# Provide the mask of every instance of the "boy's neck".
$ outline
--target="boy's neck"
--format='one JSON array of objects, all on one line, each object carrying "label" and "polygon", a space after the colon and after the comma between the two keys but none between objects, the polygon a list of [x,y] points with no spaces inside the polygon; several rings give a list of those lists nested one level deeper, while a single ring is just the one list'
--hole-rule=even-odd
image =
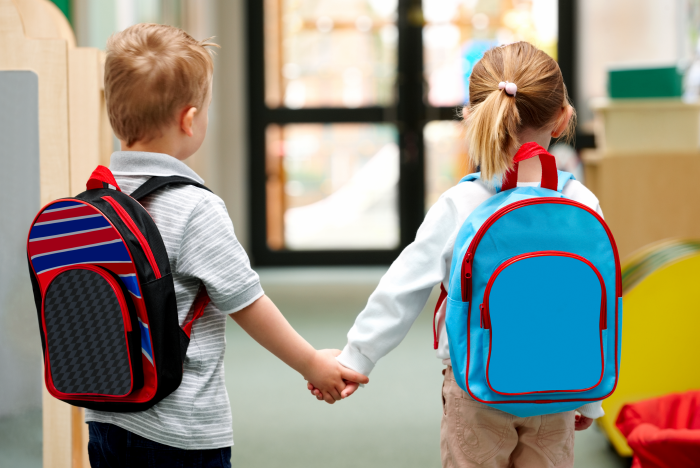
[{"label": "boy's neck", "polygon": [[181,147],[175,139],[169,137],[169,135],[164,134],[156,138],[146,141],[141,140],[134,143],[130,146],[127,146],[126,142],[120,140],[121,151],[127,151],[146,152],[159,153],[169,155],[179,160],[183,161],[191,156],[191,154],[182,154],[178,147]]}]

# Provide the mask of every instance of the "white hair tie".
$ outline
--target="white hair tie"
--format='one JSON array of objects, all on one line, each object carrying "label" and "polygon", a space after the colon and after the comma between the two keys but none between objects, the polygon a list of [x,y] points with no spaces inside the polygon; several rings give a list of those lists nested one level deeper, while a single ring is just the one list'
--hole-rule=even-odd
[{"label": "white hair tie", "polygon": [[517,84],[506,81],[505,82],[501,81],[498,86],[500,90],[505,90],[506,94],[507,94],[514,97],[516,95],[517,91]]}]

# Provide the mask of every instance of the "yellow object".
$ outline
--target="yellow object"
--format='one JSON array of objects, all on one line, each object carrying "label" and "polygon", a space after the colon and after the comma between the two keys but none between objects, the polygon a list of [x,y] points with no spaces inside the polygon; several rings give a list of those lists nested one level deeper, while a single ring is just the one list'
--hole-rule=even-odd
[{"label": "yellow object", "polygon": [[632,452],[623,436],[614,425],[622,405],[670,393],[700,388],[700,261],[700,241],[672,240],[653,244],[634,255],[622,268],[623,280],[623,322],[621,368],[618,385],[614,394],[602,403],[606,415],[597,421],[621,456],[631,456]]}]

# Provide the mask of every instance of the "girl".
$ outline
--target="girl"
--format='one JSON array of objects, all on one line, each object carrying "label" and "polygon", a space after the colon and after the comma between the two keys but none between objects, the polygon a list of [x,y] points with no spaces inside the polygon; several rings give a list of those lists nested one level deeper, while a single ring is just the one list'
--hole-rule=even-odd
[{"label": "girl", "polygon": [[[533,141],[547,149],[552,138],[569,137],[574,129],[574,110],[569,104],[567,93],[558,64],[545,53],[525,41],[490,49],[473,69],[469,88],[470,102],[465,112],[469,153],[472,165],[481,167],[481,181],[461,183],[445,192],[427,214],[414,242],[404,250],[385,275],[348,334],[348,343],[338,359],[343,365],[367,376],[378,360],[399,344],[426,303],[433,288],[441,282],[447,289],[455,239],[459,229],[473,210],[496,193],[491,182],[500,179],[512,166],[513,157],[521,144]],[[586,429],[594,419],[604,415],[599,401],[579,407],[580,416],[573,411],[542,416],[519,418],[475,401],[457,385],[453,375],[442,306],[438,320],[439,342],[437,356],[446,365],[443,389],[443,414],[441,428],[441,453],[443,467],[573,467],[574,430]],[[562,194],[601,213],[597,198],[579,182],[571,180],[564,187]],[[541,178],[541,166],[537,157],[519,163],[518,186],[538,185]],[[358,386],[350,384],[342,395],[349,396]],[[308,387],[320,398],[316,389]]]}]

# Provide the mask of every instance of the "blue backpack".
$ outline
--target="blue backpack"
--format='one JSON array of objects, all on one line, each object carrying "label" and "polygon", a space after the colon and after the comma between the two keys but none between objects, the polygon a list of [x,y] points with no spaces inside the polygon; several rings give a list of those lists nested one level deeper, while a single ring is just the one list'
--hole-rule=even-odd
[{"label": "blue backpack", "polygon": [[[456,237],[446,307],[446,322],[451,360],[456,381],[474,400],[520,417],[540,415],[573,410],[587,403],[604,399],[612,394],[617,384],[621,349],[622,298],[619,256],[611,231],[601,217],[588,207],[565,197],[561,192],[566,181],[574,178],[571,174],[557,171],[554,157],[536,143],[526,143],[514,157],[515,168],[507,173],[498,193],[483,203],[467,218]],[[539,155],[542,163],[542,182],[540,187],[516,187],[518,162]],[[479,173],[465,176],[460,183],[478,180]]]}]

